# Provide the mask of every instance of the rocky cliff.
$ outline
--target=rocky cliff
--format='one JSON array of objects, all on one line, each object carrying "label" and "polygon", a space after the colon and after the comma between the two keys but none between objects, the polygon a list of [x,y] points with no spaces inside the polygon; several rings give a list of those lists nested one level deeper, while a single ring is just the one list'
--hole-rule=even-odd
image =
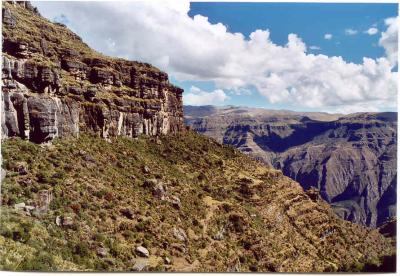
[{"label": "rocky cliff", "polygon": [[[395,248],[393,238],[384,236],[376,229],[370,229],[339,219],[314,189],[305,192],[297,182],[234,149],[191,131],[183,131],[182,90],[171,85],[166,75],[150,65],[106,57],[93,51],[63,25],[49,23],[27,2],[3,4],[3,46],[2,135],[15,138],[2,141],[3,170],[0,227],[0,270],[73,271],[193,271],[203,272],[246,271],[316,272],[329,271],[394,271]],[[39,145],[58,137],[64,138]],[[291,133],[283,127],[281,133]],[[319,114],[320,119],[329,115]]]},{"label": "rocky cliff", "polygon": [[[185,107],[186,122],[199,132],[215,138],[219,141],[234,146],[276,168],[282,170],[284,174],[299,182],[305,190],[314,187],[319,189],[322,198],[329,202],[339,216],[345,219],[361,224],[373,227],[379,226],[391,217],[396,216],[396,189],[397,113],[365,113],[349,115],[332,115],[321,113],[306,113],[239,108]],[[205,109],[210,116],[203,114]]]},{"label": "rocky cliff", "polygon": [[49,141],[56,137],[78,136],[81,131],[91,131],[104,138],[119,136],[135,137],[141,134],[154,135],[172,133],[183,130],[182,94],[183,90],[169,83],[167,74],[148,64],[107,57],[90,49],[78,36],[59,23],[54,24],[42,17],[30,3],[21,1],[13,3],[7,2],[3,3],[3,14],[2,103],[1,117],[3,137],[17,136],[39,143]]}]

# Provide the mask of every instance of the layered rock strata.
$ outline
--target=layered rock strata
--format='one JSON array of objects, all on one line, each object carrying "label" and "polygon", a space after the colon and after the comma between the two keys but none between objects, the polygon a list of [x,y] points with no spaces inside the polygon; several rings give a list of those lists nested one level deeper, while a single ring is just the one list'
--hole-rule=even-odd
[{"label": "layered rock strata", "polygon": [[347,115],[333,115],[321,113],[301,113],[297,112],[239,108],[185,107],[186,123],[199,132],[214,138],[223,143],[231,145],[252,156],[280,170],[286,175],[300,183],[305,190],[314,187],[318,189],[322,198],[331,204],[337,214],[343,218],[364,225],[375,227],[380,225],[390,218],[396,216],[397,142],[397,113],[363,113]]},{"label": "layered rock strata", "polygon": [[18,136],[38,143],[50,141],[56,137],[78,136],[81,131],[91,131],[104,138],[120,136],[136,137],[141,134],[156,135],[179,132],[183,130],[182,90],[169,83],[167,74],[148,64],[107,57],[92,50],[76,35],[61,24],[54,24],[40,16],[35,8],[25,1],[15,3],[3,3],[3,14],[2,103],[2,137]]}]

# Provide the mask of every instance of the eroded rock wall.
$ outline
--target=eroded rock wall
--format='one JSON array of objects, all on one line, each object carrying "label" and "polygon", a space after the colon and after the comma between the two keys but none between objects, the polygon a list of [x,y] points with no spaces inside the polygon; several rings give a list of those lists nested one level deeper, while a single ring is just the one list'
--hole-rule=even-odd
[{"label": "eroded rock wall", "polygon": [[[2,98],[3,102],[2,119],[2,137],[18,136],[38,143],[50,141],[56,137],[76,136],[83,131],[93,132],[105,138],[120,136],[136,137],[141,134],[152,136],[183,131],[182,89],[176,87],[169,83],[167,74],[148,64],[107,57],[93,51],[76,35],[60,24],[53,24],[39,15],[36,9],[28,3],[3,3],[3,47],[2,68]],[[31,17],[28,23],[22,18]],[[61,40],[69,42],[62,45]]]},{"label": "eroded rock wall", "polygon": [[211,116],[207,116],[210,112],[203,113],[204,107],[190,107],[185,109],[186,123],[195,130],[208,136],[215,138],[222,143],[231,145],[252,156],[280,170],[287,176],[300,183],[304,189],[317,188],[322,198],[331,204],[337,215],[344,219],[360,224],[372,227],[380,226],[392,217],[396,217],[397,163],[397,113],[361,113],[329,118],[325,114],[276,111],[239,108],[216,108]]}]

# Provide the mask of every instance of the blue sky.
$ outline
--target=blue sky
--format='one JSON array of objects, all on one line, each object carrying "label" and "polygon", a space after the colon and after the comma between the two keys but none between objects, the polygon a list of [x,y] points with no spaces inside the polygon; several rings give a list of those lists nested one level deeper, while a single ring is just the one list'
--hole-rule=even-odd
[{"label": "blue sky", "polygon": [[[190,17],[199,14],[208,17],[211,23],[221,22],[228,26],[228,30],[232,32],[240,32],[247,36],[256,29],[270,29],[272,41],[283,46],[287,41],[288,33],[297,33],[307,45],[319,46],[322,50],[311,50],[315,53],[322,53],[329,56],[338,55],[343,57],[348,61],[360,63],[363,57],[377,58],[384,55],[383,47],[377,47],[379,35],[370,35],[362,33],[376,23],[379,31],[385,28],[384,19],[397,16],[397,4],[359,4],[301,3],[216,3],[199,2],[191,4]],[[344,34],[347,28],[358,30],[358,35],[349,36]],[[326,33],[331,33],[334,37],[330,40],[323,39]]]},{"label": "blue sky", "polygon": [[[269,29],[271,33],[271,40],[277,44],[282,45],[287,44],[287,37],[289,33],[297,33],[307,45],[320,47],[316,50],[309,49],[310,53],[323,54],[330,56],[342,56],[347,62],[361,63],[364,57],[377,58],[384,56],[384,49],[378,46],[379,35],[369,35],[364,32],[374,25],[380,31],[385,29],[384,19],[397,16],[398,4],[370,4],[296,3],[224,3],[192,2],[189,15],[192,17],[197,14],[205,15],[211,23],[221,22],[227,26],[229,31],[242,33],[247,36],[256,29]],[[283,103],[284,104],[270,104],[259,94],[252,89],[251,95],[235,95],[230,97],[231,99],[222,103],[228,105],[240,105],[278,109],[296,109]],[[193,84],[205,90],[209,91],[215,88],[211,82],[180,82],[173,80],[188,92]],[[345,30],[349,28],[358,31],[356,35],[346,35]],[[332,34],[332,40],[324,39],[324,34]],[[307,108],[297,107],[301,110],[315,110],[312,108]]]},{"label": "blue sky", "polygon": [[77,33],[93,48],[108,55],[152,63],[168,73],[172,82],[185,89],[184,104],[201,105],[207,104],[222,105],[240,105],[278,109],[337,112],[374,111],[397,110],[397,35],[398,29],[397,4],[338,4],[316,3],[231,3],[174,1],[167,4],[132,2],[34,2],[44,16],[54,21],[61,21]]}]

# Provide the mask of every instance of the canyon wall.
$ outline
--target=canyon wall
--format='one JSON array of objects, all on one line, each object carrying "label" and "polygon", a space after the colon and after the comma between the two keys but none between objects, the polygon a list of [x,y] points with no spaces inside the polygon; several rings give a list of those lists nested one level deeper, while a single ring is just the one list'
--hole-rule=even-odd
[{"label": "canyon wall", "polygon": [[2,108],[2,137],[21,137],[39,143],[50,141],[56,137],[78,136],[81,131],[93,132],[104,138],[119,136],[136,137],[141,134],[156,135],[179,132],[183,130],[182,90],[169,83],[167,74],[148,64],[107,57],[91,49],[75,34],[59,23],[53,23],[42,17],[34,7],[27,2],[6,2],[3,6]]},{"label": "canyon wall", "polygon": [[298,182],[307,190],[312,187],[317,188],[322,198],[328,202],[339,216],[347,220],[372,227],[379,226],[392,217],[396,216],[397,142],[397,113],[363,113],[346,115],[319,113],[307,113],[246,108],[185,107],[186,123],[199,132],[216,139],[222,143],[231,145],[277,169]]}]

